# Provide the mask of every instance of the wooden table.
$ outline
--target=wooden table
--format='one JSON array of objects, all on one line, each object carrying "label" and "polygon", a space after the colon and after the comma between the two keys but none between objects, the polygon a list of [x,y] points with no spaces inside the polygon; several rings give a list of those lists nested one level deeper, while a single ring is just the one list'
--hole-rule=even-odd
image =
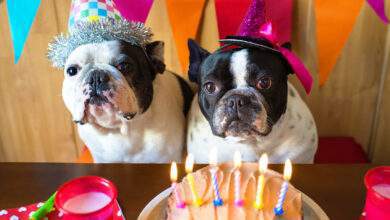
[{"label": "wooden table", "polygon": [[[169,165],[145,164],[65,164],[40,163],[0,163],[0,209],[17,207],[45,200],[64,182],[75,177],[85,175],[98,175],[112,180],[119,189],[119,202],[127,219],[135,220],[145,205],[157,194],[168,187],[170,183],[169,176]],[[363,178],[366,171],[375,165],[294,165],[292,184],[316,201],[325,211],[332,220],[341,220],[358,219],[364,205],[365,193]],[[270,168],[281,172],[283,166],[271,164]]]}]

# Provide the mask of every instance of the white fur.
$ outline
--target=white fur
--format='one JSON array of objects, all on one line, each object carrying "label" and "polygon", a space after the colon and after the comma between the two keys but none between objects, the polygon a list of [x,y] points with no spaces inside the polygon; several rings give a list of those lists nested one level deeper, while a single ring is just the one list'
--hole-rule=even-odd
[{"label": "white fur", "polygon": [[236,88],[248,87],[247,86],[247,78],[248,74],[247,70],[248,56],[248,51],[245,49],[239,51],[232,54],[231,61],[231,71],[234,77],[234,81]]},{"label": "white fur", "polygon": [[[177,78],[170,72],[158,74],[153,82],[154,93],[152,103],[143,114],[138,105],[135,94],[122,74],[110,64],[112,60],[119,56],[119,45],[117,41],[110,41],[99,44],[91,44],[80,46],[69,56],[65,69],[65,78],[63,84],[63,98],[66,106],[76,121],[85,120],[86,124],[78,126],[79,135],[89,149],[95,162],[163,163],[181,160],[182,148],[184,144],[185,118],[183,112],[183,99]],[[116,87],[108,92],[113,92],[113,97],[107,97],[110,101],[100,106],[85,104],[88,96],[81,91],[86,88],[85,84],[89,65],[105,70],[110,73],[110,82]],[[77,75],[73,76],[66,74],[67,66],[77,64],[82,67]],[[127,112],[134,112],[138,114],[131,120],[126,120],[122,115]]]},{"label": "white fur", "polygon": [[210,148],[216,147],[218,151],[218,161],[224,162],[227,161],[232,161],[234,152],[237,150],[241,152],[244,161],[257,161],[262,153],[267,153],[271,163],[283,163],[288,157],[295,163],[313,163],[314,155],[316,151],[318,143],[317,131],[312,114],[293,86],[289,83],[288,88],[289,92],[286,112],[273,127],[271,133],[264,137],[253,139],[249,139],[243,140],[239,138],[231,138],[233,137],[222,138],[213,135],[210,126],[208,122],[201,112],[198,102],[198,97],[195,96],[190,110],[187,137],[187,148],[188,152],[193,154],[197,163],[207,163]]},{"label": "white fur", "polygon": [[157,76],[154,83],[154,95],[152,104],[146,112],[136,117],[125,124],[127,133],[123,134],[119,131],[107,131],[98,128],[90,124],[80,125],[78,127],[80,136],[90,150],[95,162],[120,162],[143,163],[162,163],[171,162],[172,160],[181,161],[182,147],[184,143],[185,119],[182,111],[183,103],[180,89],[177,80],[173,74],[168,72]]}]

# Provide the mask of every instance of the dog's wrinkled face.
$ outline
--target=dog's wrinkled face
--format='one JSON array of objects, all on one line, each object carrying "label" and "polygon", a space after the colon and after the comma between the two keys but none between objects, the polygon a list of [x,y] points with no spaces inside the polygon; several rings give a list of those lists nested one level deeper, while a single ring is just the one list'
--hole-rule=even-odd
[{"label": "dog's wrinkled face", "polygon": [[73,51],[68,58],[64,69],[65,77],[63,84],[62,94],[66,106],[71,113],[75,122],[84,123],[91,123],[107,129],[119,128],[123,122],[128,121],[147,110],[153,98],[153,81],[156,73],[162,73],[165,68],[162,57],[163,50],[163,46],[162,42],[153,42],[146,46],[146,50],[123,41],[109,41],[100,43],[81,45]]},{"label": "dog's wrinkled face", "polygon": [[262,50],[249,48],[245,49],[235,49],[227,51],[221,51],[210,54],[195,43],[195,42],[189,41],[190,55],[190,79],[199,84],[198,101],[201,109],[204,115],[209,122],[214,135],[222,137],[232,136],[246,138],[249,136],[263,136],[268,134],[272,129],[273,124],[277,122],[286,109],[287,99],[287,76],[290,70],[282,58],[277,54]]}]

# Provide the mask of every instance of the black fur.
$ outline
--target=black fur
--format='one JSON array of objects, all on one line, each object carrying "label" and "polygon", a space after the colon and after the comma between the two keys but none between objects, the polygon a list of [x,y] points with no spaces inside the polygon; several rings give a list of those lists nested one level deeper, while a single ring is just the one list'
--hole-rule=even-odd
[{"label": "black fur", "polygon": [[194,40],[190,39],[188,41],[188,46],[190,53],[190,55],[189,60],[190,58],[189,73],[188,71],[190,81],[194,82],[198,82],[198,76],[199,68],[201,63],[210,53],[197,45],[197,44]]},{"label": "black fur", "polygon": [[[255,101],[249,101],[240,114],[236,109],[234,114],[230,112],[228,105],[230,96],[243,95],[253,100],[253,94],[237,94],[237,92],[230,94],[234,86],[234,77],[231,71],[231,58],[232,54],[243,49],[248,49],[248,64],[245,69],[249,72],[247,80],[247,85],[255,89],[256,93],[262,97],[262,104],[266,109],[270,129],[272,128],[272,124],[277,122],[286,109],[287,99],[287,76],[290,72],[290,67],[281,55],[273,50],[261,49],[253,47],[245,48],[243,44],[228,50],[219,50],[211,54],[196,44],[193,40],[189,40],[190,60],[189,77],[195,82],[199,84],[198,99],[201,111],[210,123],[210,124],[215,135],[224,136],[218,131],[218,127],[214,128],[212,122],[218,104],[226,106],[223,114],[225,114],[224,118],[232,122],[238,122],[237,128],[240,128],[247,124],[255,118],[253,114],[259,114],[262,110]],[[272,81],[270,89],[261,90],[256,87],[257,82],[264,77],[270,77]],[[211,82],[215,84],[217,88],[217,92],[210,94],[205,91],[205,86],[207,82]],[[273,46],[266,42],[262,42],[268,46]],[[241,114],[241,116],[236,115]]]},{"label": "black fur", "polygon": [[113,61],[112,66],[118,66],[122,62],[128,63],[128,68],[121,71],[124,76],[129,84],[134,90],[138,103],[143,112],[147,110],[150,105],[152,101],[153,95],[153,81],[157,73],[161,73],[165,71],[165,66],[154,54],[154,49],[158,44],[158,42],[153,42],[146,46],[146,50],[138,46],[133,45],[128,43],[124,41],[120,41],[121,49],[121,54],[117,58],[117,60]]}]

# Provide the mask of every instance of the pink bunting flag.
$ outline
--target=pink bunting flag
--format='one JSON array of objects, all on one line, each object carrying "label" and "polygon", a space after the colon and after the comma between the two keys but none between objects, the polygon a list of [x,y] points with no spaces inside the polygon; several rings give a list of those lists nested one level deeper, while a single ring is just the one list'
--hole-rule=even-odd
[{"label": "pink bunting flag", "polygon": [[146,20],[150,11],[151,7],[153,3],[153,0],[114,0],[115,3],[119,11],[124,18],[129,21],[136,21],[140,22],[145,23]]},{"label": "pink bunting flag", "polygon": [[367,0],[368,3],[376,13],[379,17],[385,24],[389,24],[390,22],[389,18],[386,16],[385,5],[385,0]]}]

